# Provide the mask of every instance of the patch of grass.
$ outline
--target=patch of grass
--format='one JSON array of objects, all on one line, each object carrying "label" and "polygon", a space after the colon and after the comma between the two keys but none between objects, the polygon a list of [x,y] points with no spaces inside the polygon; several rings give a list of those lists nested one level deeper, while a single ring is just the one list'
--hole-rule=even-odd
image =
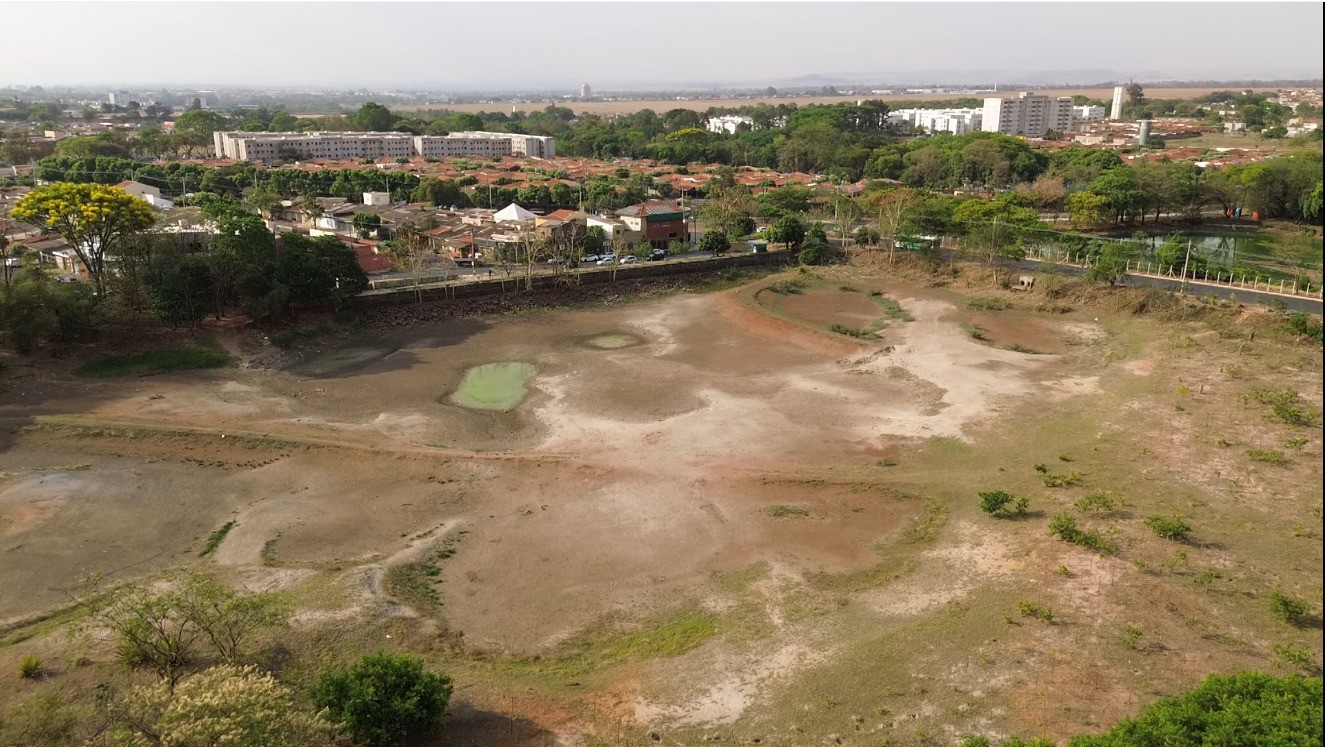
[{"label": "patch of grass", "polygon": [[961,326],[970,336],[973,339],[980,341],[989,341],[986,332],[979,326],[971,323],[963,322]]},{"label": "patch of grass", "polygon": [[1301,450],[1310,440],[1306,438],[1293,438],[1287,440],[1285,443],[1286,448],[1297,450]]},{"label": "patch of grass", "polygon": [[1050,607],[1027,601],[1018,601],[1018,607],[1019,611],[1022,616],[1040,620],[1048,624],[1053,624],[1055,617],[1055,613]]},{"label": "patch of grass", "polygon": [[802,293],[807,286],[806,281],[799,279],[786,279],[775,282],[769,289],[779,295],[793,295]]},{"label": "patch of grass", "polygon": [[221,527],[209,535],[204,548],[199,554],[199,558],[206,557],[216,550],[228,533],[237,523],[232,520],[227,522]]},{"label": "patch of grass", "polygon": [[914,321],[914,317],[904,310],[897,301],[886,296],[880,293],[876,295],[871,292],[870,297],[883,309],[885,314],[884,318],[888,320],[892,320],[908,322]]},{"label": "patch of grass", "polygon": [[23,679],[36,679],[42,676],[44,672],[44,665],[43,661],[40,657],[33,655],[27,655],[20,660],[19,667],[19,676]]},{"label": "patch of grass", "polygon": [[185,345],[185,346],[161,348],[134,355],[111,356],[89,360],[74,371],[75,375],[91,378],[106,378],[135,375],[142,376],[180,371],[217,368],[227,365],[230,359],[218,348],[201,345]]},{"label": "patch of grass", "polygon": [[829,330],[837,334],[857,338],[861,338],[866,336],[867,332],[850,328],[839,323],[834,323],[829,326]]},{"label": "patch of grass", "polygon": [[1281,465],[1287,463],[1287,457],[1283,452],[1275,450],[1266,450],[1253,448],[1246,451],[1247,456],[1254,461],[1277,465]]},{"label": "patch of grass", "polygon": [[948,510],[945,505],[937,501],[931,501],[926,505],[924,513],[912,519],[904,531],[904,536],[908,542],[928,542],[934,540],[947,521]]},{"label": "patch of grass", "polygon": [[1074,504],[1077,509],[1084,512],[1091,511],[1110,512],[1115,509],[1115,505],[1112,499],[1108,496],[1102,493],[1092,493],[1080,499]]},{"label": "patch of grass", "polygon": [[1011,351],[1031,355],[1042,355],[1046,353],[1029,348],[1018,343],[1012,343],[1007,349]]},{"label": "patch of grass", "polygon": [[1192,531],[1192,527],[1181,517],[1173,516],[1151,516],[1145,520],[1145,524],[1153,533],[1162,538],[1172,540],[1182,540]]},{"label": "patch of grass", "polygon": [[279,532],[273,537],[264,543],[260,555],[262,562],[264,566],[273,567],[278,565],[276,554],[276,546],[281,536]]},{"label": "patch of grass", "polygon": [[717,633],[719,620],[714,614],[702,609],[689,608],[676,611],[649,627],[633,632],[623,633],[602,627],[566,644],[557,652],[532,659],[510,660],[498,663],[504,669],[552,678],[564,679],[598,673],[609,667],[635,660],[675,657],[694,649]]},{"label": "patch of grass", "polygon": [[811,514],[807,510],[796,507],[781,505],[775,505],[765,509],[768,516],[775,518],[807,517]]},{"label": "patch of grass", "polygon": [[416,562],[392,566],[385,575],[384,586],[388,593],[397,600],[421,612],[433,611],[441,607],[441,599],[432,582],[441,570],[429,562]]},{"label": "patch of grass", "polygon": [[1116,545],[1107,539],[1097,530],[1083,530],[1079,528],[1074,518],[1067,514],[1058,514],[1050,521],[1049,528],[1050,533],[1065,541],[1105,554],[1111,554],[1116,552]]},{"label": "patch of grass", "polygon": [[993,298],[973,298],[968,301],[968,308],[979,311],[999,311],[1011,308],[1011,304],[1005,300]]},{"label": "patch of grass", "polygon": [[1194,581],[1197,585],[1209,587],[1217,580],[1222,578],[1222,574],[1217,570],[1209,569],[1202,572]]},{"label": "patch of grass", "polygon": [[1276,588],[1271,594],[1269,602],[1272,613],[1279,619],[1292,625],[1299,626],[1303,624],[1310,610],[1310,603],[1305,599]]},{"label": "patch of grass", "polygon": [[330,326],[323,325],[315,328],[282,330],[271,334],[267,337],[274,346],[283,350],[288,350],[312,344],[334,332]]}]

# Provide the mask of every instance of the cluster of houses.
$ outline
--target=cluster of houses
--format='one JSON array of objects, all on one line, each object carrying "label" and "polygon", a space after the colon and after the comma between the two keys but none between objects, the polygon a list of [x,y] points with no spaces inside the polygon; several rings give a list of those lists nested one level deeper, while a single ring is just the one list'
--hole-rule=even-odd
[{"label": "cluster of houses", "polygon": [[[602,215],[566,208],[539,214],[513,203],[499,210],[446,208],[425,203],[391,203],[387,192],[364,192],[362,204],[337,197],[318,198],[315,202],[285,200],[262,216],[278,242],[281,235],[295,233],[313,236],[333,236],[355,251],[361,267],[369,274],[391,271],[394,259],[382,244],[405,231],[424,237],[436,255],[460,265],[474,264],[483,257],[503,256],[503,247],[513,247],[540,236],[564,245],[582,239],[590,228],[597,227],[613,250],[627,253],[648,247],[659,248],[692,241],[687,208],[675,201],[653,200]],[[153,204],[160,216],[152,231],[187,244],[200,245],[218,229],[202,217],[199,207],[177,207],[154,187],[129,180],[116,186]],[[85,277],[87,272],[66,240],[29,224],[7,221],[5,235],[16,246],[33,254],[38,262],[51,264],[61,276]],[[0,215],[6,215],[27,190],[21,188],[0,192]]]}]

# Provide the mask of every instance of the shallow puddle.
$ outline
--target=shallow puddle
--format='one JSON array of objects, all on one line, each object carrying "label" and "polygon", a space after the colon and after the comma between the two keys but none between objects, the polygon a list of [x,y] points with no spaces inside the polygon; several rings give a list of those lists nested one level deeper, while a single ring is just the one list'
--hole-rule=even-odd
[{"label": "shallow puddle", "polygon": [[450,398],[453,403],[470,408],[503,411],[511,410],[522,401],[528,392],[526,383],[535,373],[535,368],[532,364],[517,362],[501,362],[481,365],[469,369]]},{"label": "shallow puddle", "polygon": [[619,349],[642,344],[643,340],[637,336],[625,333],[607,333],[590,338],[586,341],[589,346],[601,349]]},{"label": "shallow puddle", "polygon": [[351,370],[381,359],[395,352],[394,348],[370,346],[353,346],[330,351],[308,358],[290,367],[291,372],[312,376],[331,376]]}]

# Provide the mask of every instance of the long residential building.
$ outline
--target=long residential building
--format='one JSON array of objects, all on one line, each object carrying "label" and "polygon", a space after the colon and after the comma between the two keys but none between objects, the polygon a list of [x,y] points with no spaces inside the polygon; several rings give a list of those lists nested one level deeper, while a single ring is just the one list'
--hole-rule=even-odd
[{"label": "long residential building", "polygon": [[1070,129],[1073,119],[1073,99],[1069,97],[1050,97],[1021,92],[1016,98],[985,98],[981,127],[982,131],[997,132],[1007,135],[1041,138],[1048,132],[1066,133]]},{"label": "long residential building", "polygon": [[931,133],[945,132],[960,135],[980,130],[983,113],[983,109],[900,109],[889,112],[888,119],[893,122],[904,122]]},{"label": "long residential building", "polygon": [[212,139],[217,158],[268,163],[292,157],[342,159],[432,157],[493,157],[511,155],[546,158],[555,156],[555,139],[551,137],[509,133],[466,131],[446,135],[418,136],[407,133],[383,132],[289,132],[279,133],[257,132],[215,132]]}]

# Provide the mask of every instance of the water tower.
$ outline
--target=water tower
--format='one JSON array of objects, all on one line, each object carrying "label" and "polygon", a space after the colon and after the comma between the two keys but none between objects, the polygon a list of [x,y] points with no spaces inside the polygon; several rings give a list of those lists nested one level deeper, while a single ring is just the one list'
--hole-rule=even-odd
[{"label": "water tower", "polygon": [[1153,120],[1140,120],[1137,142],[1140,145],[1148,145],[1152,130]]}]

